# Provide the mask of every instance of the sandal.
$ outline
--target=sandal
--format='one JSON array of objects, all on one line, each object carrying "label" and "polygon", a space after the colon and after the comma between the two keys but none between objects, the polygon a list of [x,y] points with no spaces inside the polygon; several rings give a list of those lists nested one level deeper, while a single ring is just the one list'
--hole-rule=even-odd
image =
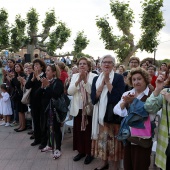
[{"label": "sandal", "polygon": [[57,150],[54,151],[53,159],[55,160],[61,157],[62,153],[61,155],[61,151]]},{"label": "sandal", "polygon": [[45,148],[41,149],[41,152],[45,152],[52,151],[52,147],[46,146]]}]

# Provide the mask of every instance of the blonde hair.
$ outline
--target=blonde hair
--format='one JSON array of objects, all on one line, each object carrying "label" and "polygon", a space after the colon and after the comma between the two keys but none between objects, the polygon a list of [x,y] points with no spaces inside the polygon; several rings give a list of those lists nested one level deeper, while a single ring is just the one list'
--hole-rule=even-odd
[{"label": "blonde hair", "polygon": [[67,72],[68,72],[68,67],[64,64],[66,63],[60,62],[57,63],[57,64],[61,70],[63,70]]},{"label": "blonde hair", "polygon": [[60,78],[60,67],[59,69],[58,65],[54,64],[49,64],[51,65],[48,65],[54,73],[55,71],[56,73],[56,78]]}]

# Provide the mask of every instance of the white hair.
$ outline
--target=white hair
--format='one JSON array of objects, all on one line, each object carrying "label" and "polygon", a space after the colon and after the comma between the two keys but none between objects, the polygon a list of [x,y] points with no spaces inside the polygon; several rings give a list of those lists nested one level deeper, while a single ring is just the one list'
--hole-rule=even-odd
[{"label": "white hair", "polygon": [[100,65],[104,59],[107,58],[111,58],[113,62],[114,65],[115,63],[115,59],[112,55],[109,54],[105,55],[100,59]]}]

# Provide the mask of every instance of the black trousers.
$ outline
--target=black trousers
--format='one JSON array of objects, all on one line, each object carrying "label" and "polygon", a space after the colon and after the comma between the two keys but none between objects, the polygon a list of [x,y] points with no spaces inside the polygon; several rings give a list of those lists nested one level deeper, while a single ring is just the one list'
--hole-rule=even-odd
[{"label": "black trousers", "polygon": [[37,106],[36,108],[32,107],[31,110],[31,112],[33,120],[34,128],[34,133],[35,141],[37,142],[41,142],[41,134],[40,119],[41,111],[39,107]]},{"label": "black trousers", "polygon": [[41,112],[40,119],[41,134],[41,145],[46,146],[47,144],[48,138],[48,134],[47,119],[47,113]]},{"label": "black trousers", "polygon": [[55,140],[56,146],[56,150],[59,149],[57,150],[61,150],[61,144],[62,136],[61,127],[61,123],[57,122],[55,117],[54,115],[53,126],[48,125],[48,142],[49,140],[48,145],[51,146],[52,146],[52,144]]}]

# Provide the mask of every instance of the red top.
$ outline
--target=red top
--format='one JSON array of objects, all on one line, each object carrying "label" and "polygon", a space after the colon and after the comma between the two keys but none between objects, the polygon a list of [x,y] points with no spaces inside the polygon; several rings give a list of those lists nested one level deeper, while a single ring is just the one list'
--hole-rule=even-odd
[{"label": "red top", "polygon": [[66,79],[68,78],[68,75],[66,71],[62,70],[61,71],[60,79],[63,83],[64,84]]},{"label": "red top", "polygon": [[151,84],[155,89],[156,85],[155,82],[157,78],[158,77],[154,75],[155,76],[152,76]]}]

